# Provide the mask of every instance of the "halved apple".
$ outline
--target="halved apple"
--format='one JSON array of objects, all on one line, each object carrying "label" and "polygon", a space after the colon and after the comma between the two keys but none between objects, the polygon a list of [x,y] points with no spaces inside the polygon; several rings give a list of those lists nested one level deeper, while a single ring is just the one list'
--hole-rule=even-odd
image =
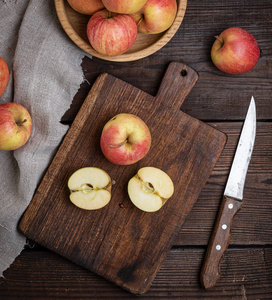
[{"label": "halved apple", "polygon": [[173,194],[174,190],[174,185],[172,179],[165,172],[160,169],[153,167],[144,167],[139,169],[136,175],[129,180],[128,187],[128,193],[131,200],[135,206],[144,211],[149,212],[154,212],[160,209]]},{"label": "halved apple", "polygon": [[72,174],[68,181],[68,187],[70,191],[70,199],[73,204],[80,208],[88,210],[94,210],[99,209],[103,207],[108,204],[111,198],[111,190],[112,182],[110,177],[107,172],[99,168],[93,167],[86,167],[78,170]]}]

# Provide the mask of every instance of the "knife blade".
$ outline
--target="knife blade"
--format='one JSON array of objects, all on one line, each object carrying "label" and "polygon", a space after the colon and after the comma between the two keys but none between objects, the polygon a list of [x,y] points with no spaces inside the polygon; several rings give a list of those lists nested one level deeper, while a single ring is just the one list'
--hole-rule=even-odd
[{"label": "knife blade", "polygon": [[256,133],[256,109],[254,97],[252,96],[245,120],[243,126],[230,171],[223,196],[217,216],[214,228],[209,242],[200,274],[200,282],[203,288],[207,289],[213,287],[220,278],[220,263],[228,247],[230,241],[232,224],[235,215],[241,208],[243,201],[243,193],[246,177],[254,146]]}]

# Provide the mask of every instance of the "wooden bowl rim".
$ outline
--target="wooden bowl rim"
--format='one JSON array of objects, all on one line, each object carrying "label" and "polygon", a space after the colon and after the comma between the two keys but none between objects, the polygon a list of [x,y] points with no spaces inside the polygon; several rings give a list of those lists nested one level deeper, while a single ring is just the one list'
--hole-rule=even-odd
[{"label": "wooden bowl rim", "polygon": [[73,42],[80,48],[87,53],[98,58],[109,61],[122,62],[134,61],[148,56],[154,53],[159,50],[169,42],[175,34],[179,28],[183,20],[187,6],[187,0],[177,0],[178,6],[177,14],[175,20],[171,26],[159,39],[149,46],[144,49],[140,50],[130,53],[125,53],[121,55],[115,56],[106,56],[101,54],[97,52],[84,40],[81,37],[74,29],[68,18],[65,7],[64,1],[68,0],[54,0],[57,14],[60,23],[66,33]]}]

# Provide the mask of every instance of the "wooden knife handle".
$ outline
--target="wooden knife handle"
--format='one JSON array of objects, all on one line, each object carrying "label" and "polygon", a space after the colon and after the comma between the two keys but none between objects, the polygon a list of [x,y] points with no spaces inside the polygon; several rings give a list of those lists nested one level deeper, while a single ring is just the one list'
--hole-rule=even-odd
[{"label": "wooden knife handle", "polygon": [[234,217],[241,207],[242,202],[237,200],[230,197],[224,196],[221,203],[217,218],[210,240],[206,253],[203,264],[200,276],[200,281],[203,288],[207,289],[213,287],[220,278],[220,263],[223,256],[228,247],[230,241],[231,233],[232,222]]}]

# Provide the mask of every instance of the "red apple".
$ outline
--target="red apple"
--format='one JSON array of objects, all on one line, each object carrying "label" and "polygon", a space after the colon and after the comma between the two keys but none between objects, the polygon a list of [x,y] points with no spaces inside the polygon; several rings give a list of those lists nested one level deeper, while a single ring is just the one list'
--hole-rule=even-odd
[{"label": "red apple", "polygon": [[143,33],[154,34],[160,33],[166,30],[171,26],[175,19],[177,11],[177,4],[176,0],[148,0],[144,6],[137,12],[133,16],[138,26],[138,31]]},{"label": "red apple", "polygon": [[104,8],[104,3],[103,5],[102,0],[67,0],[71,7],[76,11],[82,14],[91,15]]},{"label": "red apple", "polygon": [[3,58],[1,56],[0,59],[0,98],[4,93],[8,84],[9,78],[9,70],[7,64]]},{"label": "red apple", "polygon": [[87,25],[87,35],[90,43],[93,48],[99,53],[103,55],[112,56],[120,55],[124,53],[131,48],[135,41],[137,37],[137,25],[132,16],[123,14],[113,14],[106,9],[98,12],[93,15],[90,19]]},{"label": "red apple", "polygon": [[260,55],[260,50],[256,40],[251,33],[244,29],[237,27],[232,27],[225,30],[218,36],[216,38],[211,50],[211,58],[215,66],[222,71],[226,73],[237,74],[243,73],[252,70],[257,63],[259,59]]},{"label": "red apple", "polygon": [[0,105],[0,150],[14,150],[24,145],[28,140],[31,134],[32,128],[32,122],[31,117],[27,110],[21,105],[17,103],[11,102],[13,103],[4,103]]},{"label": "red apple", "polygon": [[151,143],[151,135],[148,126],[144,122],[144,121],[137,116],[132,114],[123,113],[117,115],[107,122],[103,129],[100,141],[101,148],[103,153],[108,160],[115,164],[120,165],[129,165],[134,163],[138,161],[144,157],[150,149]]},{"label": "red apple", "polygon": [[112,12],[124,14],[131,14],[135,13],[141,9],[147,1],[148,0],[102,0],[103,3],[108,10]]}]

